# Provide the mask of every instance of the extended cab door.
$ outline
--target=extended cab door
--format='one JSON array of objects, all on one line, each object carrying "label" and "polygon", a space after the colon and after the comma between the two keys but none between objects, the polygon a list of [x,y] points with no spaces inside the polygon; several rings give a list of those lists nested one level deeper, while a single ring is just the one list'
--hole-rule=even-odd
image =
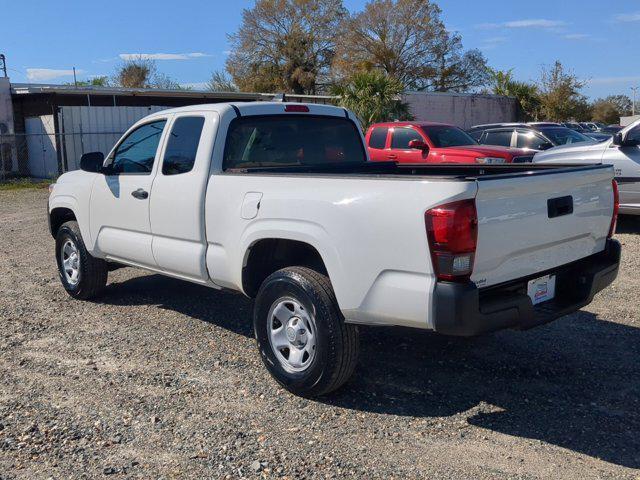
[{"label": "extended cab door", "polygon": [[183,114],[176,115],[169,126],[161,163],[153,184],[150,203],[150,219],[153,238],[152,249],[159,268],[173,275],[204,283],[208,278],[205,259],[206,247],[204,204],[213,140],[217,123],[217,114],[211,113],[188,112]]},{"label": "extended cab door", "polygon": [[385,126],[379,126],[373,128],[366,139],[368,148],[369,156],[371,161],[387,161],[388,159],[387,143],[389,128]]},{"label": "extended cab door", "polygon": [[167,118],[151,120],[128,133],[120,142],[107,160],[105,175],[96,179],[93,187],[90,204],[90,225],[92,236],[97,239],[97,247],[108,258],[151,267],[156,267],[151,248],[152,241],[149,216],[149,205],[151,189],[157,165],[158,148],[160,144]]}]

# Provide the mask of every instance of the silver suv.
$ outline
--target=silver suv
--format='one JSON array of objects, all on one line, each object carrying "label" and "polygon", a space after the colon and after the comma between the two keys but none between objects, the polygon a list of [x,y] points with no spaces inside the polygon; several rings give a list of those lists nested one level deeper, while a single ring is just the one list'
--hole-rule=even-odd
[{"label": "silver suv", "polygon": [[554,147],[545,151],[536,153],[533,159],[533,163],[602,163],[614,165],[616,179],[619,185],[620,199],[620,213],[640,215],[640,119],[613,135],[612,139],[599,143],[586,143]]}]

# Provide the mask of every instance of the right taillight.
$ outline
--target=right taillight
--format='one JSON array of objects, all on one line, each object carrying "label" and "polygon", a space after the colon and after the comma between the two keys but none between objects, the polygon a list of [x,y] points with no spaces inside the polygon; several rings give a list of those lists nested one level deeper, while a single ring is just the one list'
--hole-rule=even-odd
[{"label": "right taillight", "polygon": [[612,180],[613,202],[613,210],[608,237],[611,238],[615,232],[619,210],[619,194],[618,185],[615,179]]},{"label": "right taillight", "polygon": [[462,200],[438,206],[426,211],[425,216],[425,222],[433,266],[438,280],[458,282],[467,282],[472,274],[477,241],[478,218],[474,200]]}]

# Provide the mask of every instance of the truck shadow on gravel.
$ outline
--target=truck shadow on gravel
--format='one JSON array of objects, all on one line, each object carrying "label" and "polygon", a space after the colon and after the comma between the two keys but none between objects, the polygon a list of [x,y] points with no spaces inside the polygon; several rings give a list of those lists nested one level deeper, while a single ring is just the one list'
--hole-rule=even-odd
[{"label": "truck shadow on gravel", "polygon": [[580,312],[549,325],[525,332],[508,331],[473,339],[450,338],[419,331],[368,328],[363,332],[361,360],[353,380],[335,396],[324,401],[330,404],[362,411],[416,417],[446,417],[464,412],[469,425],[524,438],[535,439],[631,468],[640,468],[640,347],[640,329],[597,319],[592,313]]},{"label": "truck shadow on gravel", "polygon": [[[469,425],[524,438],[539,440],[626,467],[640,469],[640,329],[600,319],[588,312],[580,312],[542,327],[524,332],[507,331],[472,339],[446,337],[418,330],[390,328],[361,328],[361,354],[358,366],[350,382],[337,392],[318,401],[325,404],[365,412],[434,419],[461,414]],[[222,292],[156,275],[149,275],[110,285],[100,303],[123,305],[153,305],[211,323],[240,335],[251,336],[251,302],[240,295]],[[463,426],[459,435],[478,435],[479,431]]]},{"label": "truck shadow on gravel", "polygon": [[618,218],[616,229],[616,234],[640,234],[640,216],[623,215]]}]

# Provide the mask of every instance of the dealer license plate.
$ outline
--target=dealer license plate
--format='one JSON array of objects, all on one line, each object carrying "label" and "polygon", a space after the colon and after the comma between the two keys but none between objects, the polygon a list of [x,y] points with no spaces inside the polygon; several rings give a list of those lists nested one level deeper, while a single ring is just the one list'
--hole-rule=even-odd
[{"label": "dealer license plate", "polygon": [[555,282],[556,278],[555,275],[548,275],[528,281],[527,291],[528,295],[531,299],[533,305],[534,305],[553,299],[555,295]]}]

